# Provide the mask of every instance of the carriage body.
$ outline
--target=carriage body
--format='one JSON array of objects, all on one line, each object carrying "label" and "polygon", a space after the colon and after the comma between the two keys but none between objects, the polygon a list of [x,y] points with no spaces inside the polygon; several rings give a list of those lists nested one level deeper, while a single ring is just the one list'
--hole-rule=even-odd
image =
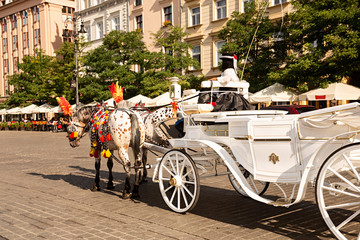
[{"label": "carriage body", "polygon": [[[230,112],[204,113],[187,116],[185,127],[185,136],[180,139],[170,139],[173,148],[187,148],[196,145],[197,140],[206,140],[228,146],[235,160],[254,176],[258,180],[283,183],[299,183],[311,158],[315,157],[311,171],[307,178],[311,181],[315,179],[318,169],[326,158],[335,150],[353,141],[348,135],[329,142],[331,138],[340,134],[345,134],[358,129],[349,125],[340,123],[338,119],[323,120],[335,114],[354,114],[359,112],[358,103],[345,105],[296,115],[286,115],[286,111],[268,110],[254,110]],[[318,126],[307,124],[308,119],[317,121],[325,120]],[[323,148],[318,154],[319,148]]]}]

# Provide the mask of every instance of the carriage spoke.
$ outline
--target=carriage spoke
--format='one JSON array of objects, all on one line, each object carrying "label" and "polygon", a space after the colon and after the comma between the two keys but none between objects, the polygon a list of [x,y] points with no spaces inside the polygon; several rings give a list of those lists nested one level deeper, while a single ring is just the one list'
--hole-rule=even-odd
[{"label": "carriage spoke", "polygon": [[186,162],[185,158],[182,163],[181,170],[179,173],[179,175],[182,174],[185,167],[185,160]]},{"label": "carriage spoke", "polygon": [[189,204],[188,203],[185,192],[183,188],[181,188],[181,192],[186,206],[187,208]]},{"label": "carriage spoke", "polygon": [[177,173],[176,171],[177,175],[180,175],[179,168],[179,154],[176,154],[176,169]]},{"label": "carriage spoke", "polygon": [[174,173],[175,176],[176,174],[176,170],[174,166],[171,158],[169,156],[169,161],[172,169]]},{"label": "carriage spoke", "polygon": [[194,196],[190,191],[184,184],[183,187],[186,191],[191,197],[192,198],[194,198]]},{"label": "carriage spoke", "polygon": [[181,192],[179,187],[178,189],[177,187],[177,193],[178,191],[177,198],[177,205],[179,210],[181,206],[181,205],[180,202],[181,204],[180,199],[181,195],[180,197]]},{"label": "carriage spoke", "polygon": [[177,189],[176,187],[171,197],[170,202],[171,204],[173,202],[175,195],[177,191]]},{"label": "carriage spoke", "polygon": [[343,156],[346,161],[356,176],[358,180],[359,181],[360,181],[360,177],[359,174],[352,163],[351,162],[349,158],[344,153]]},{"label": "carriage spoke", "polygon": [[360,195],[356,194],[354,194],[340,190],[330,187],[324,186],[323,186],[320,188],[334,192],[340,193],[346,195],[353,197],[360,198]]},{"label": "carriage spoke", "polygon": [[335,228],[339,229],[337,230],[339,230],[353,219],[360,214],[360,210],[359,210],[353,214],[348,218],[345,220]]},{"label": "carriage spoke", "polygon": [[164,191],[165,193],[173,187],[175,187],[171,185],[166,189]]},{"label": "carriage spoke", "polygon": [[183,179],[193,171],[191,168],[186,174],[182,176],[182,180]]},{"label": "carriage spoke", "polygon": [[165,165],[162,165],[163,168],[172,176],[176,175],[170,171]]},{"label": "carriage spoke", "polygon": [[330,167],[328,169],[341,179],[353,188],[355,191],[360,192],[360,189],[357,187],[347,179],[337,172]]},{"label": "carriage spoke", "polygon": [[258,193],[259,192],[255,183],[253,180],[253,179],[250,175],[249,177],[251,184],[255,190],[255,193]]},{"label": "carriage spoke", "polygon": [[171,179],[169,178],[165,178],[163,177],[160,179],[159,180],[165,181],[169,181]]},{"label": "carriage spoke", "polygon": [[187,181],[188,180],[183,180],[183,183],[192,184],[193,184],[194,186],[195,182]]},{"label": "carriage spoke", "polygon": [[348,207],[359,205],[360,205],[360,202],[355,202],[351,203],[347,203],[335,205],[330,206],[326,206],[325,209],[328,210],[337,208]]}]

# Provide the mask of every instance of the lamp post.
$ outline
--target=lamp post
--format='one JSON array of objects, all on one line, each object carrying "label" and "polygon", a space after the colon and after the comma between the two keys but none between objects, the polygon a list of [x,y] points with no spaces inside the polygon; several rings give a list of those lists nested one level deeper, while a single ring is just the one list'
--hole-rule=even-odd
[{"label": "lamp post", "polygon": [[83,21],[82,23],[81,21],[80,29],[81,30],[77,31],[77,21],[80,17],[80,15],[78,15],[71,19],[71,18],[66,19],[65,23],[65,27],[64,32],[62,36],[65,37],[70,37],[69,31],[68,28],[68,23],[70,20],[73,24],[73,32],[75,51],[74,50],[75,66],[75,77],[76,97],[76,110],[78,110],[79,104],[79,98],[78,79],[78,61],[77,57],[78,49],[78,40],[79,34],[86,33],[87,33],[84,27]]}]

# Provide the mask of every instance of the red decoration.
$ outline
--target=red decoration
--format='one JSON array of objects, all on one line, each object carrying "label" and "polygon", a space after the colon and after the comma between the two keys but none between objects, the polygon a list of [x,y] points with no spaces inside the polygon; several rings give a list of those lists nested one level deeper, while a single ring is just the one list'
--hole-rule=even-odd
[{"label": "red decoration", "polygon": [[216,102],[211,102],[210,104],[215,107],[217,105]]},{"label": "red decoration", "polygon": [[326,95],[315,95],[315,99],[324,100],[326,99]]},{"label": "red decoration", "polygon": [[99,131],[99,134],[102,134],[102,131]]},{"label": "red decoration", "polygon": [[106,137],[107,141],[111,141],[111,139],[112,139],[110,134],[109,133]]},{"label": "red decoration", "polygon": [[62,110],[65,116],[66,115],[71,116],[73,112],[72,108],[68,101],[63,97],[57,97],[56,99]]},{"label": "red decoration", "polygon": [[172,110],[175,114],[176,112],[179,108],[178,104],[175,100],[174,102],[171,102],[172,108]]},{"label": "red decoration", "polygon": [[59,128],[57,129],[62,129],[62,125],[59,124],[57,127]]},{"label": "red decoration", "polygon": [[100,137],[100,141],[103,142],[105,141],[105,139],[103,135]]},{"label": "red decoration", "polygon": [[116,82],[116,86],[113,82],[109,87],[109,91],[110,91],[112,96],[116,103],[118,103],[123,100],[123,88],[121,87],[119,87],[118,82]]}]

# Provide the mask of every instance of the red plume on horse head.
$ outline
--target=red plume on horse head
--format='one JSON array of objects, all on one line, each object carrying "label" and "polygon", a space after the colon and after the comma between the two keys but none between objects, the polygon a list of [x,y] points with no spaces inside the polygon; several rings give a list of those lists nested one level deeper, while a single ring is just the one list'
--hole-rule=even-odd
[{"label": "red plume on horse head", "polygon": [[57,97],[56,99],[62,110],[65,116],[67,116],[65,115],[71,116],[73,112],[71,105],[69,103],[65,98],[66,97]]},{"label": "red plume on horse head", "polygon": [[113,84],[109,86],[109,90],[110,90],[112,96],[116,103],[118,103],[123,100],[123,89],[120,85],[120,88],[117,81],[115,86],[114,82]]}]

